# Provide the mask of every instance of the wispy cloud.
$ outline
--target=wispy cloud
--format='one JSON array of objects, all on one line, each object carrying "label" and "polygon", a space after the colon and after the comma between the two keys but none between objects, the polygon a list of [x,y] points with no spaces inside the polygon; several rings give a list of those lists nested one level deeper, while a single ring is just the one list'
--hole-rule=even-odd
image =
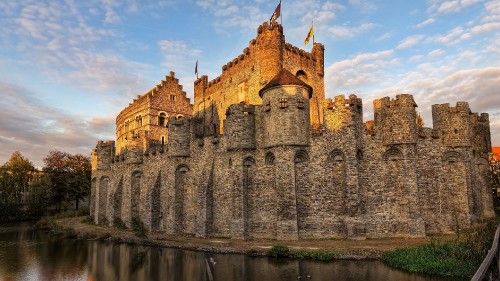
[{"label": "wispy cloud", "polygon": [[36,97],[34,93],[21,86],[0,80],[0,91],[2,95],[0,102],[0,111],[4,120],[9,122],[0,122],[0,144],[2,148],[0,152],[0,159],[6,161],[13,151],[19,150],[30,158],[36,166],[41,166],[43,157],[48,153],[48,148],[61,150],[73,153],[89,152],[99,138],[113,138],[114,130],[114,116],[105,116],[86,119],[46,104]]},{"label": "wispy cloud", "polygon": [[398,44],[397,49],[403,49],[412,47],[421,41],[424,37],[424,35],[419,34],[417,35],[413,35],[409,36],[404,39]]},{"label": "wispy cloud", "polygon": [[433,18],[429,18],[421,22],[415,26],[416,28],[420,28],[433,24],[436,20]]},{"label": "wispy cloud", "polygon": [[464,9],[474,5],[481,2],[481,0],[434,0],[430,2],[432,3],[428,9],[429,14],[430,13],[442,14],[455,13],[464,10]]},{"label": "wispy cloud", "polygon": [[381,80],[383,75],[387,72],[387,68],[398,64],[398,59],[393,57],[395,51],[391,50],[379,51],[381,52],[359,54],[351,58],[337,62],[327,67],[325,81],[330,96],[332,97],[340,92],[346,91],[351,92],[368,87],[376,81]]},{"label": "wispy cloud", "polygon": [[337,39],[346,39],[355,37],[372,29],[376,27],[376,24],[372,23],[364,23],[357,26],[346,26],[342,25],[332,26],[326,30],[326,31]]}]

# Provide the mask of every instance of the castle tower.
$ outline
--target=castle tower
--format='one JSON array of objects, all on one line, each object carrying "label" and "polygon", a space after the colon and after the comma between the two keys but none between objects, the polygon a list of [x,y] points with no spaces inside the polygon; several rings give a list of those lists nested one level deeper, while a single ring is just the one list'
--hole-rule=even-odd
[{"label": "castle tower", "polygon": [[[326,102],[325,123],[326,127],[335,132],[344,131],[349,128],[354,129],[361,129],[363,112],[362,111],[362,100],[352,93],[347,99],[342,95],[336,96],[333,101],[329,98]],[[355,135],[356,139],[359,139],[359,135]]]},{"label": "castle tower", "polygon": [[471,112],[467,102],[457,102],[455,107],[450,107],[450,103],[432,105],[433,126],[441,135],[443,145],[451,147],[471,147],[471,136],[472,130],[470,116]]},{"label": "castle tower", "polygon": [[251,105],[237,104],[232,104],[226,112],[226,119],[224,124],[225,130],[225,135],[227,142],[227,150],[246,149],[255,149],[256,145],[255,138],[255,107]]},{"label": "castle tower", "polygon": [[308,85],[296,77],[286,69],[282,69],[270,82],[258,92],[263,101],[264,129],[264,147],[268,148],[270,147],[288,145],[301,146],[305,146],[309,145],[310,126],[310,114],[309,100],[312,96],[312,87]]},{"label": "castle tower", "polygon": [[396,96],[396,99],[392,100],[388,97],[376,100],[374,102],[375,127],[381,131],[382,138],[384,145],[416,143],[417,139],[416,113],[415,108],[417,106],[412,95],[406,94],[401,94]]},{"label": "castle tower", "polygon": [[279,24],[275,23],[271,24],[265,22],[258,28],[257,32],[258,34],[255,40],[256,50],[256,60],[260,62],[260,69],[261,81],[270,81],[279,70],[283,68],[283,48],[284,42],[283,27]]},{"label": "castle tower", "polygon": [[184,117],[178,116],[180,117],[170,117],[168,123],[168,128],[169,132],[168,137],[168,143],[169,155],[172,156],[185,157],[190,156],[190,123],[188,119]]},{"label": "castle tower", "polygon": [[115,141],[108,141],[104,142],[102,141],[98,141],[96,148],[92,150],[92,158],[91,162],[93,171],[106,170],[111,170],[111,164],[115,154]]}]

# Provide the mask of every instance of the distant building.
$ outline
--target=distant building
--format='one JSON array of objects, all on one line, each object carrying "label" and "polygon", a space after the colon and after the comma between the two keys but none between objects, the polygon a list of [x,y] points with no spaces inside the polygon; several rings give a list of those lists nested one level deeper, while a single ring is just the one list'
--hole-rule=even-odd
[{"label": "distant building", "polygon": [[173,73],[152,90],[133,101],[117,118],[117,141],[99,142],[92,153],[92,181],[91,214],[98,224],[111,224],[116,217],[129,224],[133,217],[141,219],[150,230],[168,234],[245,239],[263,238],[285,240],[340,237],[355,238],[396,237],[413,237],[453,231],[494,215],[488,157],[491,149],[488,113],[472,113],[467,102],[432,105],[433,128],[419,128],[416,123],[416,103],[411,95],[403,94],[374,100],[374,120],[363,122],[362,100],[355,95],[324,99],[324,46],[316,42],[310,53],[285,43],[282,25],[263,23],[243,53],[223,66],[221,75],[210,81],[205,75],[194,82],[194,105],[190,104]]}]

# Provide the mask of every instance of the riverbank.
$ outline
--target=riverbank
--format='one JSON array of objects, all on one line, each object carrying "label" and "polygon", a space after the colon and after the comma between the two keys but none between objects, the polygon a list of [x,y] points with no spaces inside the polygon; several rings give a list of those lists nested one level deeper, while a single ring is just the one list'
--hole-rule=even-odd
[{"label": "riverbank", "polygon": [[[52,231],[80,239],[99,240],[149,246],[166,247],[171,248],[219,253],[233,253],[257,256],[265,256],[270,255],[270,251],[275,245],[285,246],[292,251],[316,252],[321,251],[335,253],[334,258],[355,260],[370,259],[381,259],[384,253],[403,247],[415,246],[430,243],[431,237],[419,238],[400,238],[353,240],[336,239],[320,240],[285,241],[267,240],[239,240],[219,238],[203,239],[192,237],[169,236],[162,233],[149,233],[146,238],[139,238],[129,229],[118,229],[113,227],[83,223],[85,217],[71,217],[69,218],[54,219],[55,225],[51,226]],[[431,239],[443,241],[451,241],[456,239],[456,235],[442,235]]]}]

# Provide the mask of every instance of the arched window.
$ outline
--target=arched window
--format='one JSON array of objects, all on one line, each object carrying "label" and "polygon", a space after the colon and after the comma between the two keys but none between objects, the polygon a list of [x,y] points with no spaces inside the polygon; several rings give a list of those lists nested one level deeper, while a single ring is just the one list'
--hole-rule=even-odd
[{"label": "arched window", "polygon": [[272,152],[268,152],[265,157],[265,164],[268,165],[274,165],[275,163],[275,157],[273,153]]},{"label": "arched window", "polygon": [[295,76],[301,80],[302,81],[307,83],[308,82],[308,78],[306,74],[303,70],[299,70],[299,72],[298,70]]},{"label": "arched window", "polygon": [[309,157],[307,152],[303,150],[298,150],[295,155],[294,159],[294,163],[303,163],[307,161],[308,161]]},{"label": "arched window", "polygon": [[166,113],[163,113],[163,112],[159,114],[158,119],[158,125],[161,126],[165,126],[166,124]]}]

